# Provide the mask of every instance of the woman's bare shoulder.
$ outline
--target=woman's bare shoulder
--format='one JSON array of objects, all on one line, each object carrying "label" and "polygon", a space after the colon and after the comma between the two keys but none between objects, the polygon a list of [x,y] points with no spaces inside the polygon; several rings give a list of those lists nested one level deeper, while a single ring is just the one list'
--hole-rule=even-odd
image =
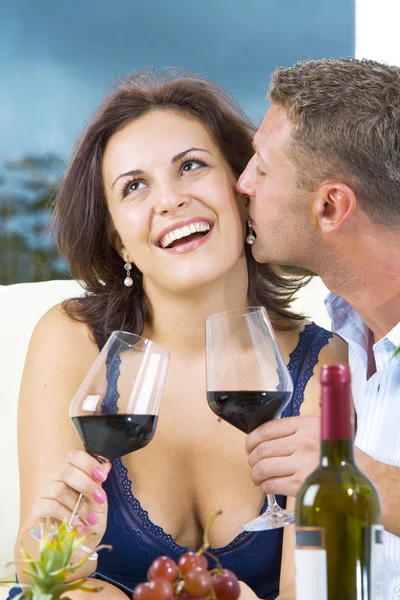
[{"label": "woman's bare shoulder", "polygon": [[[331,335],[328,339],[326,344],[322,347],[319,353],[317,367],[324,364],[348,364],[348,348],[347,344],[341,337],[334,333],[329,331]],[[286,329],[279,329],[276,333],[280,346],[284,353],[289,354],[294,350],[299,342],[300,337],[302,333],[307,326],[312,324],[312,320],[304,319],[300,321],[291,321]]]},{"label": "woman's bare shoulder", "polygon": [[[78,340],[83,343],[85,339],[93,341],[91,331],[87,323],[82,320],[73,319],[65,309],[65,303],[63,302],[55,305],[48,310],[40,319],[34,328],[33,335],[37,337],[43,336],[56,338],[61,334],[65,340]],[[67,302],[71,305],[76,301],[71,300]]]},{"label": "woman's bare shoulder", "polygon": [[[325,329],[330,335],[330,336],[327,342],[321,349],[319,353],[318,360],[318,365],[329,364],[348,364],[348,345],[340,336],[333,332]],[[299,326],[299,331],[301,331],[308,325],[309,325],[313,322],[305,318]]]},{"label": "woman's bare shoulder", "polygon": [[[323,365],[348,364],[348,347],[345,341],[335,333],[329,332],[331,335],[328,340],[322,347],[318,355],[318,360],[313,369],[313,377],[310,377],[305,389],[304,400],[301,407],[300,414],[305,415],[320,415],[320,373]],[[303,326],[303,328],[311,321],[306,321]]]},{"label": "woman's bare shoulder", "polygon": [[[335,333],[329,330],[331,336],[326,344],[321,349],[318,362],[321,364],[348,364],[348,346],[344,339]],[[307,325],[313,322],[305,318],[301,325],[301,330],[304,329]]]},{"label": "woman's bare shoulder", "polygon": [[86,322],[74,319],[66,312],[64,303],[59,303],[48,310],[41,318],[36,325],[31,337],[28,354],[40,352],[43,357],[47,357],[52,364],[62,362],[82,366],[84,369],[90,366],[98,353],[98,349],[93,337],[92,331]]}]

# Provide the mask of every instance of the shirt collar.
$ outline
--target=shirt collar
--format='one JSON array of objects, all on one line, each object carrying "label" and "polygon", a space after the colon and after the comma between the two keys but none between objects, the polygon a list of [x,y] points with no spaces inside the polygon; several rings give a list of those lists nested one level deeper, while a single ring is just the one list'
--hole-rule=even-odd
[{"label": "shirt collar", "polygon": [[[325,304],[327,311],[331,318],[334,330],[346,340],[349,345],[359,352],[366,365],[368,360],[369,330],[355,309],[346,301],[341,297],[333,293],[329,293],[325,299]],[[374,353],[377,361],[377,366],[385,356],[386,360],[392,357],[395,350],[400,344],[400,322],[386,335],[373,346]]]},{"label": "shirt collar", "polygon": [[369,335],[369,330],[354,308],[346,301],[341,297],[333,293],[329,293],[325,300],[325,305],[328,313],[331,318],[334,331],[340,335],[361,357],[366,366],[368,359]]}]

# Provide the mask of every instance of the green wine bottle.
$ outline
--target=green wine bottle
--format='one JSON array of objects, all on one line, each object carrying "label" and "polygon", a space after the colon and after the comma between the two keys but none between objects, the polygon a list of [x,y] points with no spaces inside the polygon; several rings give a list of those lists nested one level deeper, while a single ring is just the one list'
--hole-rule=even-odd
[{"label": "green wine bottle", "polygon": [[304,483],[296,497],[296,600],[383,600],[383,532],[379,497],[373,484],[355,465],[353,454],[353,418],[350,383],[350,370],[347,365],[323,366],[321,373],[321,463]]}]

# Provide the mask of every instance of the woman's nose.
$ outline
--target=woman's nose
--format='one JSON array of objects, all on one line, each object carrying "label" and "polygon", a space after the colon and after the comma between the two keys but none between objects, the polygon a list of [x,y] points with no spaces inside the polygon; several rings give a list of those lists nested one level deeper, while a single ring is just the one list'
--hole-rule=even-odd
[{"label": "woman's nose", "polygon": [[160,199],[155,208],[156,213],[160,215],[172,214],[181,210],[189,206],[191,202],[190,198],[186,195],[184,196],[172,191],[167,192],[169,193],[163,193]]}]

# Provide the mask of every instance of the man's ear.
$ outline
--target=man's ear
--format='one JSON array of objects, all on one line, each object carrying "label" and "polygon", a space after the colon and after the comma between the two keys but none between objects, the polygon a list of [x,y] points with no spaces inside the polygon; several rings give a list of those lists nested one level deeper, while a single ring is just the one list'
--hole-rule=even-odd
[{"label": "man's ear", "polygon": [[339,229],[352,216],[357,204],[357,199],[353,190],[347,185],[341,182],[333,181],[329,181],[321,184],[316,195],[316,199],[314,204],[315,208],[315,215],[319,224],[320,230],[324,233],[329,233]]}]

